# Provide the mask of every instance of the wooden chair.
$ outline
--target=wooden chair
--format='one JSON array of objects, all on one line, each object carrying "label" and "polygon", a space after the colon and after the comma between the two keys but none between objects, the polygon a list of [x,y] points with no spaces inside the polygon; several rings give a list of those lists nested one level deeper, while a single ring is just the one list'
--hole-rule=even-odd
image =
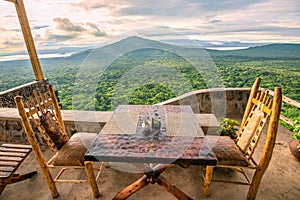
[{"label": "wooden chair", "polygon": [[[95,198],[99,197],[100,195],[97,184],[99,178],[104,164],[102,162],[95,177],[93,163],[84,161],[84,155],[89,145],[97,134],[89,133],[77,133],[69,137],[67,135],[58,103],[53,89],[50,84],[48,87],[48,92],[44,93],[38,93],[37,91],[33,91],[33,97],[30,97],[27,101],[23,101],[21,96],[14,97],[29,142],[31,145],[36,158],[44,175],[53,198],[57,197],[59,195],[55,183],[89,183],[92,189],[93,194]],[[79,180],[63,179],[61,175],[69,169],[85,169],[88,178],[84,180]],[[39,142],[40,140],[44,140],[52,151],[54,155],[46,163],[46,161],[40,147]],[[53,168],[60,168],[61,170],[53,180],[50,170]],[[38,130],[36,134],[34,130]]]},{"label": "wooden chair", "polygon": [[[210,194],[210,188],[211,181],[232,183],[250,185],[250,187],[247,195],[247,199],[255,199],[261,180],[269,164],[275,143],[276,138],[281,107],[282,97],[281,88],[275,88],[273,100],[268,96],[268,91],[264,90],[259,91],[260,78],[258,78],[253,85],[248,101],[238,134],[238,137],[235,142],[226,136],[209,136],[207,137],[212,146],[214,152],[218,159],[217,166],[207,166],[204,183],[204,195],[207,196]],[[245,177],[246,181],[242,182],[226,180],[212,180],[213,170],[216,167],[230,168],[242,173]],[[258,163],[254,160],[253,155],[264,128],[269,120],[269,123],[266,140],[264,144],[264,148]],[[246,173],[245,168],[256,170],[252,178],[248,177]]]},{"label": "wooden chair", "polygon": [[0,148],[0,196],[7,185],[19,182],[30,178],[37,174],[37,172],[35,171],[19,175],[16,172],[19,167],[30,153],[32,149],[30,145],[12,144],[2,144]]}]

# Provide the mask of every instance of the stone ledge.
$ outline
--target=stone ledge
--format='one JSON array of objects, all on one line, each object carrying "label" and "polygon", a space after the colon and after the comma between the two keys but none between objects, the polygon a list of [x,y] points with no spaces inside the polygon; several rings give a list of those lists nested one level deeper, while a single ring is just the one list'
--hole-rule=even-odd
[{"label": "stone ledge", "polygon": [[215,135],[220,128],[220,125],[217,119],[214,114],[196,114],[196,116],[198,119],[200,127],[201,127],[206,135]]},{"label": "stone ledge", "polygon": [[195,113],[210,113],[215,114],[217,118],[227,117],[231,118],[243,116],[244,110],[245,110],[251,88],[211,88],[209,89],[204,89],[190,92],[166,101],[160,103],[157,105],[190,105]]},{"label": "stone ledge", "polygon": [[68,122],[72,121],[81,122],[97,122],[103,124],[105,124],[111,117],[113,112],[109,111],[83,111],[65,110],[61,110],[63,118],[63,121]]},{"label": "stone ledge", "polygon": [[[74,122],[83,123],[98,123],[104,126],[107,121],[111,118],[113,112],[107,111],[83,111],[65,110],[61,110],[63,118],[63,121],[66,123]],[[211,114],[196,114],[197,117],[199,121],[199,125],[204,128],[212,127],[217,128],[221,127],[220,126],[217,119],[216,119],[215,115]],[[0,108],[0,119],[11,120],[19,120],[20,118],[17,108]]]},{"label": "stone ledge", "polygon": [[[111,118],[112,112],[103,112],[83,111],[61,110],[67,133],[71,135],[76,132],[95,132],[97,133],[101,131],[106,122]],[[10,142],[27,143],[27,138],[23,128],[19,114],[17,108],[0,108],[0,141]]]},{"label": "stone ledge", "polygon": [[[108,120],[111,118],[113,112],[89,111],[61,110],[67,133],[71,135],[76,132],[92,132],[99,133]],[[10,142],[27,143],[27,138],[22,125],[21,120],[19,116],[17,108],[0,108],[0,141],[5,142]],[[199,121],[199,124],[202,128],[205,134],[215,134],[220,127],[218,122],[216,118],[213,114],[196,114]]]},{"label": "stone ledge", "polygon": [[[81,111],[65,110],[61,110],[64,122],[75,122],[73,121],[80,122],[97,122],[103,124],[105,124],[110,118],[112,114],[112,112],[97,111]],[[20,118],[17,108],[0,108],[0,119],[11,120],[21,119]]]}]

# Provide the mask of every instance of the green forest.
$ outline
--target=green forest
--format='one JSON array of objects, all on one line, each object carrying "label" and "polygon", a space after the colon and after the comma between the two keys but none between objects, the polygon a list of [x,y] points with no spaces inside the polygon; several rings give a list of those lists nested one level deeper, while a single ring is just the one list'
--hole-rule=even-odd
[{"label": "green forest", "polygon": [[[46,59],[41,59],[41,63],[45,76],[58,92],[60,101],[63,109],[92,110],[106,111],[113,110],[117,104],[155,104],[194,90],[204,89],[212,86],[219,87],[250,87],[258,76],[263,79],[261,87],[272,89],[276,86],[282,87],[284,95],[299,102],[300,84],[300,45],[270,45],[265,47],[254,47],[246,50],[226,51],[187,49],[181,48],[181,52],[187,50],[192,56],[185,57],[173,51],[167,51],[164,46],[160,48],[146,48],[130,51],[120,55],[111,61],[103,61],[104,56],[98,56],[97,51],[87,50],[66,58]],[[34,80],[34,76],[29,61],[10,61],[0,63],[0,92]],[[300,121],[299,110],[285,105],[283,111],[284,115]],[[111,45],[110,48],[120,48],[120,46]],[[206,73],[213,69],[212,73]],[[93,53],[97,57],[92,57]],[[176,48],[172,45],[171,49]],[[202,56],[199,60],[198,55]]]}]

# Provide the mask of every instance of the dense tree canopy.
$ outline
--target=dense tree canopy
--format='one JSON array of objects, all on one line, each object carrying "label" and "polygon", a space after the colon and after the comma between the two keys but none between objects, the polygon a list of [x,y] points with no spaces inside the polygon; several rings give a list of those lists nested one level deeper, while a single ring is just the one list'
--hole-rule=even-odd
[{"label": "dense tree canopy", "polygon": [[[42,67],[45,75],[58,91],[61,103],[64,109],[74,109],[88,110],[92,109],[104,111],[111,110],[119,103],[136,104],[154,104],[166,100],[193,90],[203,89],[207,87],[208,79],[191,63],[182,57],[170,52],[159,49],[146,48],[133,51],[120,56],[111,63],[100,73],[95,73],[98,69],[97,63],[90,62],[87,70],[83,70],[81,73],[87,74],[90,80],[96,85],[89,98],[86,94],[90,89],[85,79],[81,79],[77,77],[79,70],[83,68],[82,64],[86,53],[80,54],[67,58],[45,59],[41,60]],[[278,57],[270,56],[264,58],[262,54],[256,55],[253,53],[249,55],[243,51],[235,52],[209,51],[211,58],[211,62],[216,66],[217,72],[220,76],[225,87],[251,87],[256,77],[261,77],[263,80],[261,87],[272,89],[276,86],[282,87],[284,95],[295,100],[300,101],[300,57]],[[11,88],[34,80],[33,72],[28,61],[13,61],[9,62],[0,62],[0,92]],[[282,113],[300,121],[299,113],[299,109],[284,106]],[[73,101],[74,95],[78,101]],[[74,89],[74,84],[76,87],[76,92]]]}]

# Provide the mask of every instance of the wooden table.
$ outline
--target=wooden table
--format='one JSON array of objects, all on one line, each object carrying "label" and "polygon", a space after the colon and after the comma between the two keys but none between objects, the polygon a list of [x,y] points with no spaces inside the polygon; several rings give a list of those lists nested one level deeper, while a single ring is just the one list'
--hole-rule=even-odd
[{"label": "wooden table", "polygon": [[[203,132],[198,125],[198,121],[193,112],[190,106],[144,106],[122,105],[117,108],[108,122],[92,144],[85,155],[85,160],[107,162],[120,162],[131,163],[144,172],[142,177],[119,192],[114,198],[116,200],[125,199],[150,183],[157,183],[180,200],[193,199],[173,185],[165,178],[160,174],[164,171],[175,164],[186,165],[192,164],[195,165],[216,165],[217,161],[216,157],[207,142]],[[153,116],[153,111],[159,114],[160,119],[160,126],[159,131],[144,132],[143,123]]]}]

